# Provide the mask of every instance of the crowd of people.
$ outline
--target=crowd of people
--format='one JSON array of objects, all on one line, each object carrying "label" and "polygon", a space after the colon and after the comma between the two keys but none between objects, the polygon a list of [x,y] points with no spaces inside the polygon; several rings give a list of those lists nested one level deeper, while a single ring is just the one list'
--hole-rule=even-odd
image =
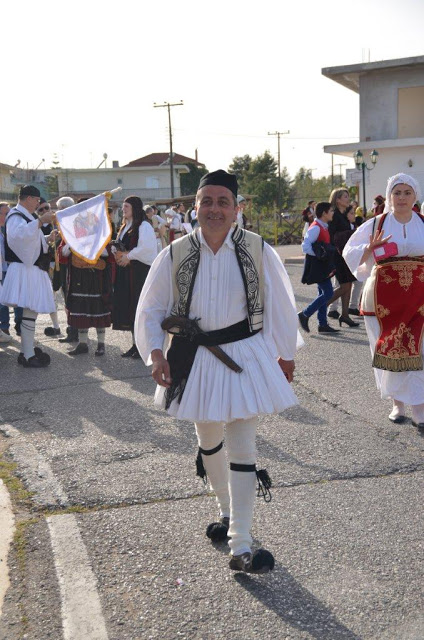
[{"label": "crowd of people", "polygon": [[[171,242],[194,231],[197,224],[196,203],[186,208],[184,203],[173,204],[162,211],[154,204],[145,207],[138,196],[127,197],[122,205],[122,223],[118,231],[112,223],[112,238],[95,265],[89,264],[73,253],[70,247],[61,239],[54,221],[54,214],[76,204],[73,198],[65,196],[58,199],[53,210],[51,204],[42,198],[38,189],[30,184],[20,189],[18,204],[14,208],[5,202],[0,203],[0,245],[3,289],[0,307],[0,344],[12,341],[10,316],[13,308],[15,334],[21,338],[22,348],[18,361],[23,367],[40,368],[50,365],[50,357],[39,348],[34,346],[33,336],[35,324],[33,314],[50,313],[51,325],[45,328],[44,333],[65,343],[77,343],[67,352],[73,356],[88,353],[88,332],[91,327],[96,329],[97,341],[96,356],[105,355],[105,330],[110,327],[114,330],[127,331],[132,334],[132,345],[121,356],[125,358],[140,358],[134,339],[134,320],[139,296],[148,272],[156,256]],[[64,334],[59,324],[57,309],[57,291],[62,292],[67,314],[67,326]],[[247,221],[242,211],[247,201],[239,194],[238,224],[243,227]],[[41,280],[44,284],[36,301],[31,298]],[[53,299],[46,278],[46,272],[50,275],[54,292]],[[27,255],[29,245],[27,234],[31,235],[31,253]],[[36,253],[37,263],[28,265]],[[24,315],[24,334],[22,339],[22,324]],[[6,229],[6,217],[8,221],[8,240]],[[78,204],[87,199],[80,198]]]},{"label": "crowd of people", "polygon": [[[412,406],[412,423],[424,431],[424,374],[423,370],[424,296],[424,202],[420,210],[421,191],[418,182],[411,176],[401,173],[389,178],[385,199],[377,195],[369,220],[357,215],[356,202],[349,202],[349,191],[342,188],[333,190],[329,202],[309,202],[305,217],[306,227],[302,244],[305,260],[302,283],[318,285],[318,295],[308,306],[298,313],[299,324],[305,332],[310,333],[309,319],[317,312],[318,333],[334,334],[340,332],[329,324],[328,318],[338,319],[340,326],[356,327],[360,324],[352,320],[349,315],[363,316],[373,358],[373,364],[377,386],[383,398],[392,399],[393,407],[388,419],[396,423],[405,421],[405,405]],[[340,299],[342,308],[340,314],[335,303]],[[315,205],[312,213],[308,208]]]},{"label": "crowd of people", "polygon": [[[48,246],[56,247],[52,282],[63,288],[68,320],[66,342],[77,342],[70,355],[88,353],[87,336],[90,327],[97,328],[97,357],[105,353],[105,328],[132,332],[132,346],[122,357],[143,358],[157,384],[154,403],[178,419],[193,421],[199,445],[196,463],[198,475],[210,484],[216,495],[219,519],[208,524],[205,535],[213,542],[229,541],[231,570],[262,574],[274,568],[274,556],[266,549],[253,550],[251,533],[255,493],[270,501],[271,480],[266,470],[256,468],[256,437],[259,415],[279,413],[298,402],[290,384],[294,377],[296,349],[303,344],[297,323],[308,333],[310,317],[317,312],[319,333],[338,333],[329,323],[329,304],[341,300],[340,326],[358,327],[352,319],[352,282],[365,283],[357,311],[364,317],[380,396],[394,403],[389,419],[397,424],[405,420],[407,404],[411,406],[413,425],[424,431],[424,373],[423,369],[424,295],[424,215],[413,208],[421,195],[416,179],[403,173],[389,178],[383,212],[361,221],[346,188],[335,189],[327,202],[309,202],[304,240],[305,266],[302,281],[319,286],[317,298],[297,315],[291,282],[278,255],[260,236],[243,228],[243,197],[239,196],[236,176],[220,170],[201,177],[194,209],[186,214],[183,205],[172,206],[162,214],[153,206],[145,207],[136,195],[124,199],[122,224],[94,265],[84,262],[57,234],[50,205],[41,201],[39,190],[30,185],[21,188],[18,204],[6,214],[4,253],[7,269],[0,295],[2,305],[23,309],[15,315],[15,325],[20,328],[22,349],[17,361],[25,367],[42,368],[49,364],[49,355],[33,345],[37,313],[51,313],[53,326],[46,329],[47,335],[60,335],[50,273],[53,258]],[[72,206],[75,202],[68,196],[57,201],[58,210]]]}]

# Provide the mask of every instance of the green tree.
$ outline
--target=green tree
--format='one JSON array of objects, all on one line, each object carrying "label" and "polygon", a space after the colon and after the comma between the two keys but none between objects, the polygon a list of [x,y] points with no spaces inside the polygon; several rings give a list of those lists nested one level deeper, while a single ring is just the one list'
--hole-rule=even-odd
[{"label": "green tree", "polygon": [[260,155],[253,159],[245,175],[243,183],[243,189],[250,195],[255,195],[255,206],[262,210],[263,208],[270,212],[275,206],[278,189],[277,166],[275,161],[269,151],[265,151],[264,154]]},{"label": "green tree", "polygon": [[246,175],[250,168],[252,162],[252,158],[247,154],[243,156],[238,156],[234,157],[232,162],[228,169],[228,172],[236,175],[239,186],[239,188],[243,188],[245,180]]},{"label": "green tree", "polygon": [[201,177],[209,171],[204,167],[200,167],[192,163],[186,163],[189,169],[189,173],[181,174],[180,179],[181,195],[192,195],[196,194]]},{"label": "green tree", "polygon": [[58,179],[58,175],[46,175],[44,179],[45,186],[48,197],[49,200],[55,198],[59,196]]}]

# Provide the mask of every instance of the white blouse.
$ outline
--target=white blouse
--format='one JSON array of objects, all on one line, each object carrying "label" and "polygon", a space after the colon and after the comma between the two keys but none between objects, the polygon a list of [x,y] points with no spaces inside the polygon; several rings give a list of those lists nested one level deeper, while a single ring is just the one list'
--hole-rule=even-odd
[{"label": "white blouse", "polygon": [[157,239],[153,228],[149,221],[143,221],[140,226],[137,246],[132,249],[127,255],[130,260],[137,260],[147,265],[151,265],[155,259],[158,253]]},{"label": "white blouse", "polygon": [[[390,235],[392,236],[389,241],[397,243],[399,257],[424,255],[424,222],[422,218],[414,212],[410,221],[405,224],[397,221],[393,213],[389,213],[384,221],[383,228],[383,237]],[[343,256],[353,274],[360,281],[365,281],[370,275],[375,262],[372,254],[365,263],[360,264],[364,252],[370,241],[370,237],[373,233],[373,226],[376,232],[378,225],[378,221],[374,218],[362,224],[349,239],[343,251]]]}]

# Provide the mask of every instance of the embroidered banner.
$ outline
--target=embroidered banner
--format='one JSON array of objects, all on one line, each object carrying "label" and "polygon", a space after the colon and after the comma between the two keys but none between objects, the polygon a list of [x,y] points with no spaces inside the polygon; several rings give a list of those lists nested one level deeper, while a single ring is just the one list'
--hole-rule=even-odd
[{"label": "embroidered banner", "polygon": [[105,194],[101,194],[83,202],[67,208],[56,213],[56,219],[58,223],[60,232],[65,241],[70,247],[73,253],[85,261],[91,264],[95,264],[111,238],[112,230],[107,210],[108,204],[108,200]]},{"label": "embroidered banner", "polygon": [[373,367],[394,372],[423,370],[422,343],[424,324],[424,257],[395,259],[377,266],[375,289],[375,311],[380,327],[380,335],[376,345],[373,362]]}]

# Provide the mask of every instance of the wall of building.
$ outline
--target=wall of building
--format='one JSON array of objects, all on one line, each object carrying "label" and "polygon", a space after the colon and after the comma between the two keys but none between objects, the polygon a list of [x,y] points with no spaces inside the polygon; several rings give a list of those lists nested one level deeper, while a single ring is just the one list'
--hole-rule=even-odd
[{"label": "wall of building", "polygon": [[[129,169],[124,168],[91,170],[87,169],[63,169],[57,172],[59,183],[59,194],[85,192],[98,193],[114,189],[118,186],[122,188],[121,196],[126,197],[131,194],[140,196],[143,200],[167,198],[171,196],[170,176],[169,167]],[[174,192],[176,197],[181,196],[179,174],[178,170],[174,170]]]},{"label": "wall of building", "polygon": [[[424,147],[407,147],[391,149],[380,149],[378,162],[373,170],[368,172],[365,188],[366,194],[367,211],[371,208],[375,196],[380,194],[385,196],[387,181],[390,176],[400,172],[409,174],[416,178],[420,185],[424,198]],[[362,185],[359,185],[360,189],[360,204],[362,207],[363,201],[363,196]],[[408,161],[412,160],[414,166],[408,167]]]},{"label": "wall of building", "polygon": [[[398,88],[424,87],[424,68],[415,68],[389,69],[370,72],[360,77],[360,140],[375,140],[396,139],[398,135]],[[420,134],[424,136],[424,131]]]}]

